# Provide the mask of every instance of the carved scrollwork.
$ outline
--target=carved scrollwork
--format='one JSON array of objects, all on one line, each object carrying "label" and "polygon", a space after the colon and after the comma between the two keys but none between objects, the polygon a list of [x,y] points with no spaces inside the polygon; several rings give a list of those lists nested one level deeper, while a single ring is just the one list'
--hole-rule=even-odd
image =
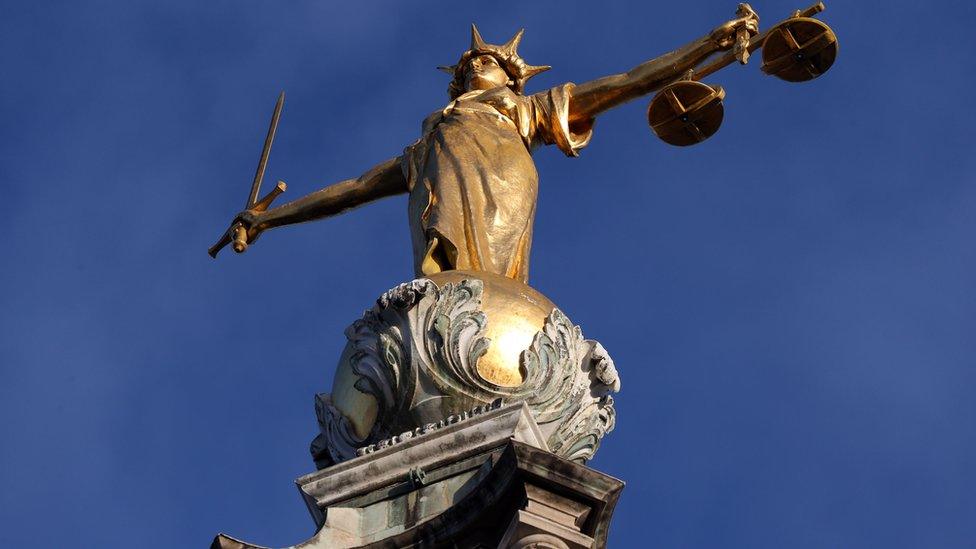
[{"label": "carved scrollwork", "polygon": [[501,387],[483,379],[476,368],[492,341],[485,335],[488,319],[482,309],[483,281],[473,278],[438,286],[426,278],[399,285],[383,294],[372,307],[346,329],[348,361],[356,378],[355,389],[376,399],[378,414],[367,436],[359,439],[351,425],[323,394],[316,397],[316,409],[321,433],[313,443],[312,452],[320,468],[356,456],[356,449],[416,426],[423,400],[448,398],[450,413],[503,398],[507,402],[522,400],[527,402],[554,453],[580,462],[591,458],[602,437],[614,427],[613,399],[608,395],[620,388],[614,364],[600,343],[582,338],[581,330],[558,309],[553,309],[527,349],[519,357],[526,379],[518,387]]},{"label": "carved scrollwork", "polygon": [[594,455],[603,436],[615,427],[615,410],[609,393],[619,391],[619,381],[614,364],[600,343],[583,339],[580,328],[576,326],[558,309],[554,309],[547,319],[543,330],[538,333],[529,349],[523,352],[522,359],[529,376],[528,386],[532,390],[527,399],[541,428],[547,433],[550,450],[568,459],[584,462]]},{"label": "carved scrollwork", "polygon": [[341,414],[332,404],[327,394],[318,394],[315,398],[316,414],[321,433],[313,440],[310,450],[316,463],[320,468],[349,459],[356,456],[356,451],[363,441],[357,437],[348,419]]},{"label": "carved scrollwork", "polygon": [[431,303],[417,308],[418,327],[413,332],[419,360],[426,365],[439,366],[425,368],[438,388],[449,394],[464,394],[483,401],[482,391],[491,390],[477,372],[477,361],[487,350],[491,340],[485,336],[487,320],[485,313],[481,311],[481,300],[483,292],[483,283],[479,280],[466,280],[460,283],[448,283],[438,290]]}]

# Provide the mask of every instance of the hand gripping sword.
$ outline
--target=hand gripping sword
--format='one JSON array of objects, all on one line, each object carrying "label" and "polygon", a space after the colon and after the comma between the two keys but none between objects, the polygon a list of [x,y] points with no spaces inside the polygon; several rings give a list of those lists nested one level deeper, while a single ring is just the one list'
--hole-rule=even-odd
[{"label": "hand gripping sword", "polygon": [[[245,210],[265,211],[276,197],[287,189],[285,182],[279,181],[274,189],[262,198],[257,200],[272,145],[282,110],[285,95],[283,90],[278,97],[252,186],[245,205]],[[238,253],[244,252],[248,248],[247,235],[247,229],[242,223],[237,222],[207,251],[211,257],[216,258],[218,252],[225,246],[233,240],[233,249]]]}]

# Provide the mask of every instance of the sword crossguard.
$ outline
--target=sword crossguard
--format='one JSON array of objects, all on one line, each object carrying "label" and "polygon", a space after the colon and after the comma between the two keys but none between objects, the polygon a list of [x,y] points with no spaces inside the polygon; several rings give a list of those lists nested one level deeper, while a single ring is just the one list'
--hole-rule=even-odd
[{"label": "sword crossguard", "polygon": [[249,209],[261,212],[265,211],[275,199],[287,189],[287,185],[282,181],[278,181],[277,186],[266,195],[255,203],[253,207]]},{"label": "sword crossguard", "polygon": [[[287,185],[282,181],[278,181],[277,186],[261,199],[255,203],[251,210],[259,212],[265,211],[277,197],[287,189]],[[235,252],[242,253],[248,249],[247,229],[239,222],[237,226],[234,230],[234,237],[233,248]]]},{"label": "sword crossguard", "polygon": [[[221,249],[228,244],[233,243],[232,247],[236,253],[242,253],[247,250],[249,244],[247,236],[247,229],[242,223],[237,222],[227,231],[217,243],[208,250],[209,255],[214,258]],[[277,185],[267,194],[253,205],[249,210],[260,212],[266,211],[275,199],[287,189],[287,185],[282,181],[278,181]]]}]

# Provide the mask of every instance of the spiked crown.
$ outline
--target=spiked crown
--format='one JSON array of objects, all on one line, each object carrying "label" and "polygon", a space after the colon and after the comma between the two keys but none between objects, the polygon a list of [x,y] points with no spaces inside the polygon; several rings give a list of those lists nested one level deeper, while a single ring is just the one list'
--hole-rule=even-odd
[{"label": "spiked crown", "polygon": [[464,93],[464,86],[465,70],[469,61],[473,58],[483,55],[492,55],[509,76],[511,82],[510,87],[516,92],[521,94],[524,90],[524,86],[528,79],[551,68],[550,66],[535,66],[529,65],[518,55],[517,48],[525,31],[521,28],[512,39],[500,46],[486,43],[482,38],[476,26],[472,23],[471,30],[471,45],[469,50],[463,53],[457,65],[438,67],[439,69],[452,75],[453,79],[448,90],[451,100]]}]

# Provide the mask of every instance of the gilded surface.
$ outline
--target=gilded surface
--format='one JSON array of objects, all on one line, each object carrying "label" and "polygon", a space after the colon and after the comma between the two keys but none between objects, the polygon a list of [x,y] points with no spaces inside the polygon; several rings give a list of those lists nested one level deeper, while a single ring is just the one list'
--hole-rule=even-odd
[{"label": "gilded surface", "polygon": [[[478,272],[476,277],[485,282],[479,306],[485,317],[484,335],[489,342],[484,354],[477,359],[475,368],[481,378],[500,387],[515,387],[521,384],[526,376],[520,360],[523,352],[531,347],[534,335],[543,330],[547,317],[556,307],[550,300],[532,288],[502,276]],[[356,435],[364,439],[368,434],[377,417],[378,404],[375,398],[369,394],[354,389],[358,377],[352,367],[353,348],[347,347],[340,358],[333,384],[331,398],[335,408],[348,418]],[[457,284],[475,274],[461,271],[447,271],[426,277],[440,287],[450,283]]]},{"label": "gilded surface", "polygon": [[572,155],[588,141],[589,132],[579,135],[568,133],[568,99],[571,87],[566,85],[532,96],[522,96],[506,87],[466,92],[424,122],[424,136],[404,152],[403,163],[409,190],[409,215],[417,275],[429,275],[455,269],[481,271],[498,274],[524,282],[528,280],[529,256],[538,189],[538,177],[530,152],[539,142],[560,144],[567,154]]},{"label": "gilded surface", "polygon": [[[267,229],[329,216],[386,196],[409,193],[408,209],[416,276],[422,276],[459,269],[491,273],[527,282],[539,180],[531,154],[538,145],[554,145],[571,157],[589,142],[595,119],[606,110],[661,88],[705,61],[716,52],[729,50],[758,32],[758,16],[744,3],[733,19],[683,47],[646,62],[627,72],[575,85],[570,82],[529,96],[523,92],[528,79],[550,67],[528,65],[517,52],[523,31],[501,46],[487,43],[472,24],[471,44],[455,65],[441,68],[453,76],[448,89],[450,103],[424,120],[420,138],[400,156],[381,163],[358,178],[337,183],[282,206],[262,211],[252,207],[240,213],[230,227],[236,241],[252,243]],[[243,227],[246,239],[237,235]]]},{"label": "gilded surface", "polygon": [[[240,253],[266,229],[327,217],[387,196],[409,193],[408,209],[416,276],[458,269],[487,272],[527,282],[539,181],[531,153],[539,144],[555,145],[571,157],[589,142],[596,117],[613,107],[669,86],[671,93],[665,97],[677,100],[676,87],[683,80],[698,80],[732,63],[746,64],[752,52],[764,47],[764,71],[792,82],[814,78],[828,69],[836,56],[837,38],[824,23],[811,18],[825,8],[821,1],[760,34],[759,17],[748,3],[738,4],[736,17],[682,47],[641,64],[628,71],[575,85],[570,82],[530,96],[523,93],[528,79],[551,67],[528,65],[517,52],[523,30],[503,45],[488,44],[472,24],[471,43],[455,65],[440,68],[453,76],[448,89],[450,103],[424,120],[420,138],[399,156],[379,164],[357,178],[337,183],[277,208],[266,209],[275,195],[256,203],[257,191],[280,113],[282,97],[278,103],[246,209],[236,216],[226,234],[209,252],[213,256],[230,241]],[[718,129],[722,93],[706,104],[677,105],[676,113],[650,120],[656,131],[667,125],[668,142],[681,145],[700,141]]]},{"label": "gilded surface", "polygon": [[[482,295],[481,308],[487,319],[485,335],[491,342],[486,351],[477,362],[477,370],[483,379],[504,387],[514,387],[520,385],[525,378],[520,361],[521,353],[530,347],[534,335],[543,329],[547,317],[555,307],[549,299],[530,287],[501,276],[479,273],[478,278],[486,283]],[[473,273],[466,273],[459,271],[449,271],[426,277],[439,286],[449,283],[457,283],[472,277]]]},{"label": "gilded surface", "polygon": [[736,62],[746,64],[753,51],[763,47],[764,70],[789,82],[815,78],[831,67],[837,52],[836,36],[825,24],[811,18],[824,7],[818,3],[760,34],[758,16],[748,4],[739,4],[735,18],[683,46],[624,72],[577,84],[567,83],[533,94],[525,94],[527,80],[550,67],[528,65],[518,53],[522,30],[502,46],[487,43],[472,24],[470,46],[453,66],[441,68],[451,75],[447,104],[424,119],[419,138],[398,156],[380,163],[357,178],[342,181],[275,208],[269,205],[285,188],[283,183],[262,199],[256,199],[285,97],[279,97],[245,209],[236,216],[222,239],[209,251],[213,257],[228,242],[241,253],[267,229],[328,217],[388,196],[408,193],[408,215],[417,280],[393,288],[346,331],[348,343],[340,362],[332,396],[320,395],[316,403],[321,430],[312,452],[324,463],[334,463],[354,455],[358,443],[443,418],[446,414],[502,398],[522,399],[530,405],[554,452],[578,460],[588,459],[614,424],[612,393],[620,388],[614,365],[599,342],[583,339],[581,330],[544,297],[527,286],[539,179],[531,153],[540,145],[554,145],[571,158],[589,143],[596,118],[611,108],[662,89],[647,113],[653,130],[667,142],[678,145],[697,143],[715,132],[721,124],[723,89],[696,81]]}]

